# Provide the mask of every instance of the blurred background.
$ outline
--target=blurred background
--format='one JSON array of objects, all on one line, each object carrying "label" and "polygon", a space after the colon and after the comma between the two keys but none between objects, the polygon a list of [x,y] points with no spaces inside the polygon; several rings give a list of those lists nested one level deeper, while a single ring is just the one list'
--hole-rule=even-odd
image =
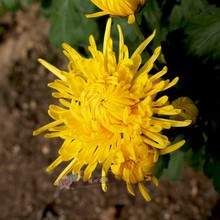
[{"label": "blurred background", "polygon": [[[46,85],[56,78],[38,63],[37,59],[41,57],[61,69],[65,70],[68,62],[62,54],[61,46],[62,42],[67,42],[87,57],[88,35],[93,34],[98,43],[98,47],[102,45],[103,34],[105,26],[106,17],[95,19],[86,19],[83,14],[98,11],[89,0],[80,1],[76,0],[44,0],[40,1],[32,0],[0,0],[0,130],[0,177],[0,196],[1,200],[0,211],[0,220],[89,220],[93,219],[108,220],[118,219],[129,220],[143,219],[158,220],[215,220],[220,219],[220,156],[218,152],[219,144],[219,109],[220,42],[220,5],[218,1],[192,0],[148,0],[145,6],[137,16],[137,20],[145,37],[152,33],[153,28],[157,29],[157,36],[150,46],[149,54],[157,46],[161,44],[163,54],[160,58],[158,65],[167,65],[169,69],[166,78],[173,78],[178,75],[180,79],[179,85],[172,90],[169,95],[172,101],[180,96],[188,96],[195,102],[199,110],[199,116],[195,125],[181,131],[187,142],[182,149],[164,160],[158,174],[160,178],[158,188],[150,184],[148,186],[152,201],[147,204],[137,190],[135,197],[131,196],[122,182],[109,182],[108,190],[105,194],[97,184],[84,185],[80,183],[72,186],[68,189],[61,189],[52,185],[56,178],[66,164],[62,165],[50,173],[46,173],[46,168],[57,156],[57,152],[62,142],[58,139],[45,139],[42,134],[33,138],[32,131],[50,121],[47,111],[49,105],[56,102],[51,96],[52,91]],[[115,19],[113,24],[120,23],[124,31],[125,41],[132,52],[140,42],[133,26],[128,26],[126,19]],[[112,37],[117,41],[118,36],[116,30],[113,26]]]}]

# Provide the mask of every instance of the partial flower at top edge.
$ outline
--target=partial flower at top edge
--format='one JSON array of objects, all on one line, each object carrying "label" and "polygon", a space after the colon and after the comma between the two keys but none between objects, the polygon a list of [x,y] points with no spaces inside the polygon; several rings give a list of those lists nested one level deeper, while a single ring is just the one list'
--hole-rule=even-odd
[{"label": "partial flower at top edge", "polygon": [[146,0],[132,0],[134,1],[126,0],[91,0],[92,3],[102,10],[102,11],[91,14],[86,14],[86,17],[89,18],[93,18],[102,16],[106,15],[122,17],[128,17],[128,23],[131,24],[135,22],[135,13],[141,9],[145,4]]}]

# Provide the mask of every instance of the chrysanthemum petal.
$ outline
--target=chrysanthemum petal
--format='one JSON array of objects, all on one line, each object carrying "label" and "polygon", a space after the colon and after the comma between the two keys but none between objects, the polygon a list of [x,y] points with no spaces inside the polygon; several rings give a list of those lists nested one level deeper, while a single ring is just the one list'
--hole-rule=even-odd
[{"label": "chrysanthemum petal", "polygon": [[61,158],[61,156],[59,156],[51,165],[47,167],[46,171],[49,172],[55,168],[57,166],[63,161]]},{"label": "chrysanthemum petal", "polygon": [[149,65],[155,62],[155,61],[158,57],[160,54],[161,50],[161,46],[160,46],[155,49],[153,54],[149,59],[141,68],[138,72],[138,74],[142,74],[141,73],[146,71],[147,68],[148,70],[148,65]]},{"label": "chrysanthemum petal", "polygon": [[133,58],[139,54],[141,54],[148,44],[151,42],[155,35],[156,34],[156,30],[154,30],[152,34],[142,43],[140,45],[134,52],[131,57],[131,59],[135,59]]},{"label": "chrysanthemum petal", "polygon": [[88,14],[84,15],[88,18],[94,18],[106,15],[109,13],[107,12],[99,11],[101,12],[98,12],[90,14]]},{"label": "chrysanthemum petal", "polygon": [[185,141],[186,140],[181,140],[183,141],[179,141],[179,142],[169,146],[170,147],[168,147],[164,149],[162,149],[159,151],[160,155],[162,155],[170,153],[178,149],[182,146],[184,145]]},{"label": "chrysanthemum petal", "polygon": [[128,16],[128,24],[133,24],[135,22],[135,18],[134,14],[132,14]]},{"label": "chrysanthemum petal", "polygon": [[141,182],[139,182],[138,185],[138,187],[142,195],[145,199],[148,203],[151,199],[143,183]]},{"label": "chrysanthemum petal", "polygon": [[66,78],[59,69],[58,69],[44,60],[39,58],[38,61],[50,71],[59,78],[64,81],[66,81]]},{"label": "chrysanthemum petal", "polygon": [[54,121],[45,125],[38,129],[33,132],[34,137],[35,136],[38,135],[43,132],[46,131],[51,128],[58,125],[63,123],[62,119],[61,119]]},{"label": "chrysanthemum petal", "polygon": [[157,108],[153,108],[153,112],[156,114],[169,115],[175,115],[180,113],[182,111],[179,109],[173,109],[175,108],[171,105],[168,105],[163,107]]},{"label": "chrysanthemum petal", "polygon": [[125,185],[127,185],[127,189],[130,194],[134,196],[135,196],[135,195],[134,191],[132,187],[132,184],[128,183]]},{"label": "chrysanthemum petal", "polygon": [[58,185],[57,184],[62,177],[68,175],[66,174],[70,173],[73,168],[73,166],[76,161],[74,158],[68,165],[60,174],[54,183],[54,185]]},{"label": "chrysanthemum petal", "polygon": [[105,32],[103,44],[103,55],[105,56],[107,54],[107,50],[108,44],[110,38],[111,24],[112,20],[110,17],[107,22]]},{"label": "chrysanthemum petal", "polygon": [[101,175],[102,179],[101,184],[102,189],[105,193],[107,191],[107,187],[106,183],[107,179],[106,180],[107,173],[103,168],[102,170],[102,174]]},{"label": "chrysanthemum petal", "polygon": [[84,172],[84,174],[83,181],[87,181],[91,178],[92,174],[92,173],[96,167],[97,166],[97,162],[96,162],[92,164],[91,163],[87,166]]},{"label": "chrysanthemum petal", "polygon": [[165,105],[168,101],[168,96],[163,96],[161,97],[155,101],[153,102],[153,106],[160,106]]},{"label": "chrysanthemum petal", "polygon": [[167,66],[163,67],[163,69],[157,73],[153,75],[150,77],[151,81],[154,81],[160,78],[165,74],[166,74],[168,68],[166,67]]},{"label": "chrysanthemum petal", "polygon": [[159,182],[158,184],[158,179],[154,176],[152,176],[152,181],[154,182],[155,186],[158,186]]}]

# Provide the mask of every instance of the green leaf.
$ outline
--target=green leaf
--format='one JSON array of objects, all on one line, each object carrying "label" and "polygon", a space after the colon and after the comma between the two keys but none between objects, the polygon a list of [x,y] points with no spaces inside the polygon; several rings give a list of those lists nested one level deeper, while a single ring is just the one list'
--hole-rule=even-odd
[{"label": "green leaf", "polygon": [[48,17],[50,17],[53,12],[53,0],[41,0],[40,6],[40,10],[43,16]]},{"label": "green leaf", "polygon": [[170,155],[168,154],[166,155],[160,156],[157,162],[156,168],[154,174],[158,179],[161,178],[162,175],[165,168],[166,169],[168,167],[169,159],[170,159]]},{"label": "green leaf", "polygon": [[185,41],[186,45],[188,46],[189,52],[190,53],[194,55],[196,55],[200,57],[208,57],[213,59],[214,60],[220,59],[220,8],[213,7],[211,6],[207,12],[202,13],[198,16],[191,20],[184,29],[185,33],[189,36],[188,37]]},{"label": "green leaf", "polygon": [[206,156],[206,160],[204,166],[204,174],[209,178],[213,180],[213,185],[216,191],[220,193],[220,161],[214,157],[210,155],[207,154]]},{"label": "green leaf", "polygon": [[193,151],[192,148],[190,149],[189,150],[186,154],[187,159],[190,166],[196,170],[201,171],[203,171],[203,168],[205,160],[205,152],[204,147],[202,148],[196,152]]},{"label": "green leaf", "polygon": [[170,160],[168,166],[169,167],[165,170],[164,171],[163,176],[166,176],[169,180],[175,182],[173,181],[178,181],[181,176],[182,176],[184,169],[185,159],[185,155],[182,151],[178,150],[170,154]]},{"label": "green leaf", "polygon": [[179,5],[175,5],[173,8],[168,20],[169,20],[169,26],[171,30],[172,30],[183,27],[186,23],[188,23],[191,19],[199,14],[203,11],[205,11],[208,4],[206,0],[182,0]]},{"label": "green leaf", "polygon": [[138,20],[140,20],[143,15],[146,20],[147,25],[151,30],[158,29],[159,29],[160,25],[160,21],[162,14],[161,10],[157,2],[158,1],[152,0],[148,0],[144,8],[137,14]]},{"label": "green leaf", "polygon": [[165,39],[165,36],[162,31],[161,25],[161,21],[162,13],[161,9],[158,4],[157,1],[153,0],[148,0],[145,6],[137,15],[138,22],[141,23],[141,30],[145,36],[146,37],[148,37],[152,32],[152,31],[156,29],[156,35],[153,40],[151,44],[152,50],[154,49],[161,44],[162,39]]},{"label": "green leaf", "polygon": [[97,28],[96,23],[94,19],[87,19],[85,16],[86,11],[91,7],[88,1],[72,0],[63,0],[62,3],[58,0],[53,0],[53,12],[51,16],[51,20],[50,37],[52,43],[56,48],[60,47],[63,42],[67,43],[75,47],[83,46],[88,44],[88,39],[89,35],[93,34],[93,35],[97,34]]},{"label": "green leaf", "polygon": [[10,12],[14,12],[18,10],[20,7],[20,1],[18,0],[1,0],[2,4],[5,9],[6,10]]}]

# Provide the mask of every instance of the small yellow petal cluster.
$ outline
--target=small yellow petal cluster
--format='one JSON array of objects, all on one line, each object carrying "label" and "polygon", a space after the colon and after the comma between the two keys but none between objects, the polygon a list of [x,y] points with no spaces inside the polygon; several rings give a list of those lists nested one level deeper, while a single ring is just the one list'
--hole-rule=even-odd
[{"label": "small yellow petal cluster", "polygon": [[[58,177],[55,184],[64,176],[71,172],[78,175],[82,174],[84,182],[89,180],[98,165],[102,168],[101,177],[105,180],[109,172],[113,173],[117,179],[125,181],[128,191],[134,195],[132,185],[137,185],[144,198],[149,201],[150,197],[144,185],[147,181],[153,181],[157,186],[157,180],[154,176],[154,171],[159,156],[175,150],[184,145],[184,140],[172,145],[168,137],[163,134],[163,130],[173,127],[180,127],[187,126],[192,122],[188,120],[181,121],[168,119],[170,115],[178,115],[182,110],[175,109],[173,105],[168,104],[168,96],[164,95],[156,99],[156,94],[173,86],[178,82],[178,76],[173,81],[161,79],[167,71],[167,67],[153,75],[149,73],[154,66],[154,62],[160,54],[161,47],[157,47],[147,62],[142,65],[142,59],[141,54],[155,36],[155,30],[130,56],[128,48],[124,43],[124,38],[121,26],[117,26],[119,34],[119,51],[117,57],[113,49],[113,42],[110,34],[112,21],[110,17],[107,22],[103,45],[103,51],[98,50],[93,36],[89,37],[90,46],[88,48],[91,54],[90,58],[83,57],[75,50],[67,44],[63,44],[64,53],[69,60],[68,71],[60,70],[40,58],[39,62],[59,78],[48,85],[56,91],[51,94],[60,101],[60,105],[50,105],[48,113],[54,121],[34,131],[34,135],[47,131],[46,138],[53,138],[58,137],[64,140],[59,152],[59,157],[47,168],[48,172],[64,161],[71,161]],[[105,181],[101,184],[103,190],[107,191],[107,185]]]},{"label": "small yellow petal cluster", "polygon": [[181,112],[178,114],[170,117],[173,119],[176,120],[185,120],[187,119],[192,120],[192,124],[195,124],[199,113],[197,108],[193,101],[188,97],[179,97],[179,98],[173,101],[172,102],[171,104],[176,108],[181,109]]},{"label": "small yellow petal cluster", "polygon": [[86,15],[87,18],[91,18],[98,17],[106,15],[116,16],[123,17],[127,17],[128,15],[128,23],[131,24],[135,22],[135,14],[139,9],[145,5],[146,0],[91,0],[92,3],[102,10],[102,11],[95,13]]},{"label": "small yellow petal cluster", "polygon": [[135,195],[132,186],[133,184],[137,184],[141,193],[147,201],[150,201],[151,199],[144,186],[144,182],[153,180],[156,186],[158,182],[154,175],[153,175],[155,168],[157,160],[158,160],[159,152],[156,148],[153,148],[146,144],[142,143],[142,145],[138,145],[132,142],[132,150],[130,150],[131,146],[123,145],[121,147],[121,151],[117,152],[114,157],[112,162],[111,169],[112,173],[114,174],[117,179],[121,179],[125,181],[127,186],[128,191],[133,195]]}]

